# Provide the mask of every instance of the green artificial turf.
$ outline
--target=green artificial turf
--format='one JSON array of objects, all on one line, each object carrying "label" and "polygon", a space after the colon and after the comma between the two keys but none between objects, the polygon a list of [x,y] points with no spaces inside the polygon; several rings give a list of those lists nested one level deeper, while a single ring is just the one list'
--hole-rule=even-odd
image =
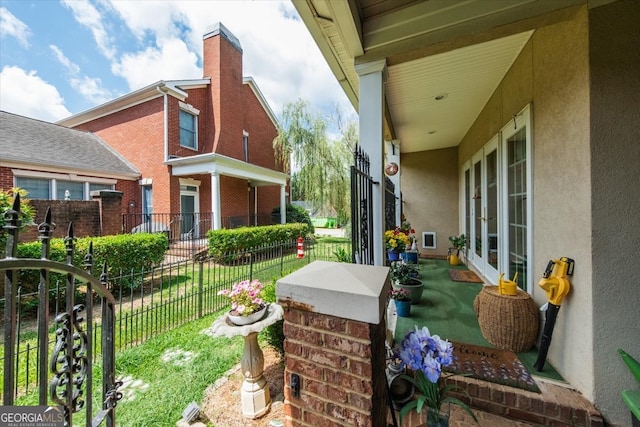
[{"label": "green artificial turf", "polygon": [[[424,288],[420,302],[411,306],[411,313],[409,317],[398,317],[395,331],[396,341],[400,341],[408,332],[414,329],[416,325],[420,327],[427,326],[431,334],[436,334],[447,340],[489,347],[494,348],[482,335],[473,306],[473,301],[484,285],[479,283],[461,282],[453,282],[447,273],[450,268],[467,269],[463,266],[451,267],[446,260],[426,259],[419,259],[420,275]],[[540,373],[533,368],[538,356],[537,348],[533,348],[527,352],[518,353],[519,358],[531,374],[556,380],[563,381],[559,373],[547,362]]]}]

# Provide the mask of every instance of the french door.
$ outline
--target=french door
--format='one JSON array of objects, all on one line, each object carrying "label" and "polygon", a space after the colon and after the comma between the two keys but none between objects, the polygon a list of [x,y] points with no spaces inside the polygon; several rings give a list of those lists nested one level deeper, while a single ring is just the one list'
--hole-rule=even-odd
[{"label": "french door", "polygon": [[181,238],[182,240],[194,238],[195,236],[199,236],[199,196],[198,187],[194,185],[187,185],[181,184],[180,189],[180,220]]},{"label": "french door", "polygon": [[530,185],[531,181],[531,131],[529,111],[529,106],[521,112],[465,164],[462,179],[463,183],[464,231],[468,237],[467,260],[492,283],[497,285],[499,273],[504,273],[506,278],[513,279],[517,272],[517,283],[520,288],[529,291],[530,254],[532,249],[531,236],[531,207],[532,201]]},{"label": "french door", "polygon": [[502,149],[505,159],[503,163],[504,179],[505,184],[502,190],[502,197],[505,201],[505,219],[502,225],[504,238],[505,260],[503,270],[512,280],[517,273],[517,285],[529,293],[531,280],[530,276],[532,259],[529,255],[532,251],[531,227],[532,221],[532,198],[530,184],[532,180],[531,155],[531,132],[529,107],[514,118],[514,121],[502,129]]},{"label": "french door", "polygon": [[500,239],[499,217],[500,213],[499,198],[499,176],[498,137],[496,136],[482,149],[472,157],[469,170],[464,176],[466,186],[470,191],[465,190],[466,198],[467,226],[469,242],[468,251],[469,259],[479,271],[493,283],[497,282],[500,257],[499,245]]}]

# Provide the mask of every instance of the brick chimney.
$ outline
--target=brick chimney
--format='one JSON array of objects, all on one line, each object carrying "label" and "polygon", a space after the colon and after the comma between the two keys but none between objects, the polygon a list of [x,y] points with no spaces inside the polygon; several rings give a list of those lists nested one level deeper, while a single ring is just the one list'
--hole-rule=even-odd
[{"label": "brick chimney", "polygon": [[242,110],[243,78],[242,49],[239,41],[222,23],[217,23],[203,37],[203,78],[211,78],[210,92],[212,113],[214,122],[215,135],[213,146],[213,153],[226,154],[233,145],[241,144],[243,136],[243,116],[237,112]]}]

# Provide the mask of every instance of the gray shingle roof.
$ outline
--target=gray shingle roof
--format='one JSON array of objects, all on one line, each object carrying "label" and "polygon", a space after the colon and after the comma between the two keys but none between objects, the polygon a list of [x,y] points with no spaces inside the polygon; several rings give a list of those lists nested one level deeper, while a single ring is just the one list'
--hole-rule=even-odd
[{"label": "gray shingle roof", "polygon": [[137,169],[96,135],[54,124],[17,115],[0,110],[0,162],[23,163],[45,167],[63,168],[89,172],[96,176],[100,176],[106,173],[126,177],[137,177],[141,174]]}]

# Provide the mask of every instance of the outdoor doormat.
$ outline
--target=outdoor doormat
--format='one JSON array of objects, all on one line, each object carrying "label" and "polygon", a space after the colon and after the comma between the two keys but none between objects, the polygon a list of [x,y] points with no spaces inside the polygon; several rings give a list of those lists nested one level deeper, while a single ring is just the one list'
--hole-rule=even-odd
[{"label": "outdoor doormat", "polygon": [[458,282],[466,282],[479,283],[483,283],[483,280],[479,277],[478,277],[476,273],[470,270],[449,269],[448,271],[450,276],[451,280]]},{"label": "outdoor doormat", "polygon": [[512,351],[486,347],[463,343],[452,342],[453,346],[453,363],[443,369],[449,372],[457,374],[465,374],[473,378],[540,393],[540,390],[526,368],[518,358],[516,354]]}]

